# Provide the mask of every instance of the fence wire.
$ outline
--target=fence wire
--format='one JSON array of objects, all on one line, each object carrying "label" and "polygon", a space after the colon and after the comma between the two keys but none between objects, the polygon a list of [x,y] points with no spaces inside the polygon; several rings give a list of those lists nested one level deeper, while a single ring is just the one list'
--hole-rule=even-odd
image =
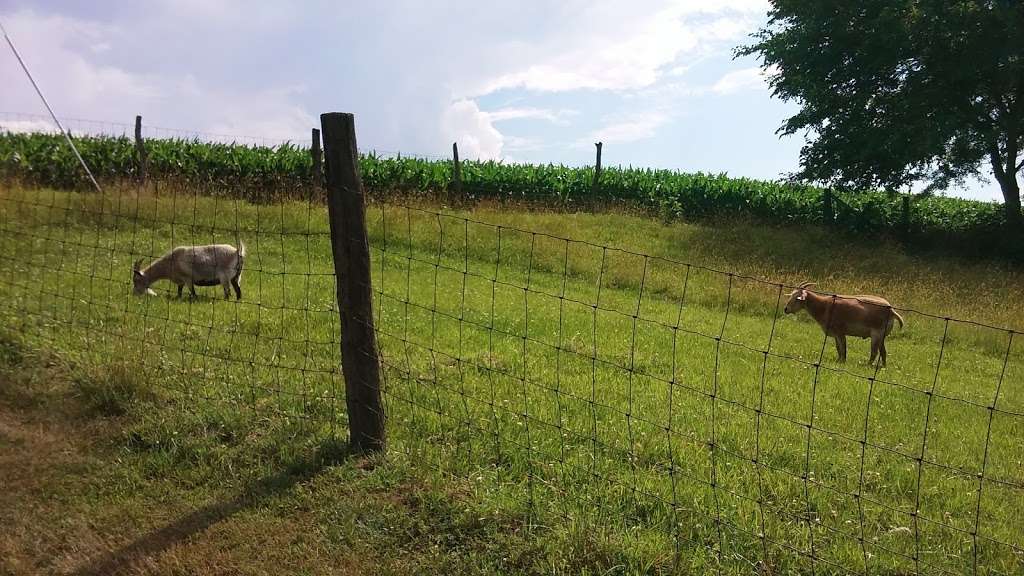
[{"label": "fence wire", "polygon": [[[45,190],[3,189],[0,224],[2,284],[9,327],[26,332],[55,350],[69,351],[82,363],[116,361],[145,374],[145,379],[198,400],[227,401],[232,405],[307,420],[344,423],[343,394],[339,385],[338,324],[326,218],[320,206],[264,206],[218,197],[204,197],[169,186],[156,196],[117,186],[105,196]],[[166,280],[152,285],[161,297],[141,297],[132,295],[132,262],[141,258],[144,268],[176,246],[224,243],[238,245],[239,240],[248,248],[241,277],[242,299],[223,300],[221,287],[198,287],[198,298],[178,297],[174,284]]]},{"label": "fence wire", "polygon": [[[1019,574],[1024,567],[1024,344],[1013,330],[900,308],[908,327],[889,336],[889,368],[868,368],[866,347],[853,342],[848,363],[838,363],[830,343],[809,319],[782,313],[792,287],[726,271],[416,206],[380,202],[368,212],[379,355],[366,361],[380,362],[390,450],[495,506],[494,522],[510,530],[569,533],[581,552],[612,543],[658,572],[738,574]],[[173,185],[147,192],[119,186],[103,195],[5,187],[0,195],[0,288],[7,325],[83,362],[120,362],[177,395],[329,428],[346,427],[334,270],[326,211],[312,189],[307,200],[260,205],[224,196],[205,196]],[[199,298],[178,300],[172,284],[155,285],[160,298],[133,297],[130,264],[141,257],[147,265],[175,245],[241,242],[247,245],[240,300],[222,300],[220,288],[200,288]]]},{"label": "fence wire", "polygon": [[[1022,480],[1020,465],[1022,411],[1017,384],[1007,380],[1022,360],[1013,331],[901,309],[916,334],[889,336],[896,367],[878,370],[856,362],[838,364],[819,328],[781,317],[791,287],[691,264],[411,206],[382,205],[371,225],[377,273],[373,283],[390,430],[411,455],[459,478],[493,474],[500,484],[518,484],[529,525],[580,524],[598,533],[610,526],[629,536],[640,555],[650,546],[673,554],[652,561],[677,571],[699,569],[727,573],[1013,573],[1021,570],[1021,535],[996,528],[994,518],[1020,519]],[[972,356],[981,347],[986,358]]]},{"label": "fence wire", "polygon": [[[272,147],[292,144],[309,147],[309,135],[297,134],[295,139],[271,138],[260,136],[203,131],[168,127],[143,123],[141,127],[141,135],[144,139],[167,140],[193,140],[211,143],[238,144],[249,146]],[[134,137],[134,125],[126,122],[68,117],[59,117],[60,122],[71,135],[77,137],[89,136],[94,137]],[[47,115],[0,111],[0,130],[16,133],[59,133],[57,127]]]}]

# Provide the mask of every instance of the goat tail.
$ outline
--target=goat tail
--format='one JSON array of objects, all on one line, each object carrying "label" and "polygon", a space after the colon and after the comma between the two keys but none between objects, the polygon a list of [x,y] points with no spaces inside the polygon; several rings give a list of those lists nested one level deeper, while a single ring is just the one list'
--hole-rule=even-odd
[{"label": "goat tail", "polygon": [[894,316],[898,321],[901,329],[905,328],[904,327],[904,320],[902,316],[893,309],[892,313]]},{"label": "goat tail", "polygon": [[238,244],[237,255],[238,258],[236,272],[240,274],[243,267],[244,260],[247,254],[245,244],[239,239],[237,239]]}]

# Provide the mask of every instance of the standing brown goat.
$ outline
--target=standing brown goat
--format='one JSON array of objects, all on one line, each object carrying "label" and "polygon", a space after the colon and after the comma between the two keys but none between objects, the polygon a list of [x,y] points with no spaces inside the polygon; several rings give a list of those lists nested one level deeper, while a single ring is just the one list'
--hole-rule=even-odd
[{"label": "standing brown goat", "polygon": [[790,294],[784,310],[786,314],[795,313],[805,308],[827,335],[834,338],[840,363],[845,362],[847,349],[846,342],[846,335],[871,339],[871,351],[869,364],[874,364],[877,355],[880,367],[886,365],[886,351],[884,340],[893,327],[893,319],[898,320],[901,328],[904,326],[904,320],[886,299],[870,295],[855,295],[851,296],[818,294],[808,289],[816,284],[810,282],[804,282]]}]

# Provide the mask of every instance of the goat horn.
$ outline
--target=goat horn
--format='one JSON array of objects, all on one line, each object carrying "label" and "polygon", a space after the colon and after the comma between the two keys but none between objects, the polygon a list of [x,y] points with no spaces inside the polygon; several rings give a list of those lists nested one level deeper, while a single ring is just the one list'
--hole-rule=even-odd
[{"label": "goat horn", "polygon": [[809,288],[816,285],[816,283],[812,282],[804,282],[799,285],[799,289],[804,289]]}]

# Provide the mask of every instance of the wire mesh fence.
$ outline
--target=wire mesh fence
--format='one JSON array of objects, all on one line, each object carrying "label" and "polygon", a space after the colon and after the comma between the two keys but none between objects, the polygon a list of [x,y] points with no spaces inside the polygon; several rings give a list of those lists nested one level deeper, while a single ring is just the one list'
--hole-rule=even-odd
[{"label": "wire mesh fence", "polygon": [[[9,325],[41,339],[49,348],[67,351],[84,363],[117,361],[146,374],[148,380],[198,399],[227,401],[239,407],[262,408],[294,417],[334,422],[338,398],[338,324],[326,218],[318,205],[261,207],[238,200],[201,196],[170,188],[158,195],[139,194],[130,189],[116,188],[104,195],[14,188],[4,190],[2,228],[4,307]],[[249,250],[241,278],[242,300],[223,300],[220,286],[198,289],[198,298],[179,298],[172,282],[161,282],[151,286],[163,297],[141,298],[132,295],[132,263],[140,258],[147,266],[177,245],[236,244],[241,240]]]},{"label": "wire mesh fence", "polygon": [[384,205],[371,223],[378,269],[374,284],[391,433],[420,459],[454,475],[494,475],[494,483],[515,485],[534,525],[578,523],[596,530],[612,528],[660,563],[676,569],[733,573],[1013,573],[1021,568],[1021,535],[1013,526],[1021,516],[1022,397],[1017,382],[1024,357],[1014,332],[901,309],[913,333],[893,335],[894,367],[878,370],[863,362],[837,363],[819,328],[781,317],[790,289],[783,285],[657,257],[410,206]]},{"label": "wire mesh fence", "polygon": [[[852,340],[848,363],[839,363],[829,341],[809,317],[784,314],[790,286],[615,247],[475,219],[466,214],[380,201],[367,210],[376,329],[380,371],[390,450],[494,503],[494,517],[480,519],[518,530],[567,532],[582,552],[602,542],[629,549],[652,572],[743,574],[1017,574],[1024,566],[1024,343],[1015,331],[900,308],[908,327],[889,336],[890,365],[882,370],[867,365],[867,344]],[[100,195],[4,185],[0,201],[0,295],[7,326],[84,364],[118,362],[175,395],[334,430],[347,427],[339,348],[341,338],[328,216],[318,193],[267,205],[168,185],[156,191],[119,185]],[[241,299],[223,300],[219,287],[201,287],[197,299],[179,298],[173,283],[155,284],[159,298],[132,295],[132,261],[153,262],[175,245],[246,243]]]},{"label": "wire mesh fence", "polygon": [[[288,144],[308,145],[307,138],[298,134],[292,139],[203,131],[178,128],[172,128],[141,123],[141,136],[146,139],[165,140],[195,140],[209,143],[236,144],[249,146],[272,147]],[[89,136],[98,137],[133,137],[135,126],[127,122],[69,117],[60,117],[61,125],[75,137]],[[25,133],[57,133],[58,129],[48,115],[18,112],[0,111],[0,132]]]}]

